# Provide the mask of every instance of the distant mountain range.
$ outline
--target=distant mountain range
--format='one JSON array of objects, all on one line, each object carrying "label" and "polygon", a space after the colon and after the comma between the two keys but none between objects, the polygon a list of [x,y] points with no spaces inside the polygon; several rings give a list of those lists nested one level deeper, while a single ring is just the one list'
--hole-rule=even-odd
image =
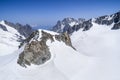
[{"label": "distant mountain range", "polygon": [[88,30],[93,26],[92,22],[96,23],[100,25],[104,25],[108,26],[113,25],[111,29],[112,30],[120,29],[120,10],[119,12],[109,15],[99,16],[101,17],[96,18],[92,18],[88,20],[87,20],[80,18],[78,20],[73,18],[65,18],[61,21],[59,20],[55,26],[54,26],[52,30],[56,32],[61,33],[66,32],[70,34],[74,32],[75,31],[79,31],[77,30],[82,29],[84,31]]}]

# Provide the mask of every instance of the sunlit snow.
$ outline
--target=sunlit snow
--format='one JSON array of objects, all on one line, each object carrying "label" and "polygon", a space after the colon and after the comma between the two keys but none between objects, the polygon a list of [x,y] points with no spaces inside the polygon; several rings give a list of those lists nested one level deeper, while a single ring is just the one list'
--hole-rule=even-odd
[{"label": "sunlit snow", "polygon": [[[28,66],[27,68],[24,68],[18,65],[17,63],[18,55],[23,51],[24,47],[24,46],[20,49],[11,54],[5,53],[7,55],[1,56],[0,57],[0,80],[120,80],[120,42],[119,44],[120,38],[120,30],[110,30],[113,24],[111,26],[101,25],[100,25],[93,23],[93,27],[90,30],[86,31],[83,32],[82,29],[78,30],[78,31],[73,33],[71,36],[72,43],[76,50],[75,50],[61,41],[62,42],[55,40],[55,42],[47,41],[47,44],[50,50],[52,56],[50,60],[45,63],[45,64],[37,66],[35,65]],[[58,34],[50,31],[49,31],[45,31],[52,34]],[[38,31],[41,33],[41,30]]]}]

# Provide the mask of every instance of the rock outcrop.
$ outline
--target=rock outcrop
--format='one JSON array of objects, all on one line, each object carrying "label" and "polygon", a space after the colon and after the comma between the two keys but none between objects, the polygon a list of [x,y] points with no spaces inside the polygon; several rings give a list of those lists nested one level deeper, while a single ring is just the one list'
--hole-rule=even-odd
[{"label": "rock outcrop", "polygon": [[112,28],[112,30],[115,30],[120,29],[120,22],[115,24],[114,25]]},{"label": "rock outcrop", "polygon": [[112,29],[113,30],[115,30],[120,29],[120,12],[116,13],[114,16],[114,20],[113,20],[115,24],[114,25]]},{"label": "rock outcrop", "polygon": [[6,27],[5,26],[0,24],[0,29],[5,30],[3,31],[8,31]]},{"label": "rock outcrop", "polygon": [[[65,33],[58,35],[53,35],[44,31],[38,32],[40,31],[35,31],[24,41],[23,45],[24,43],[26,44],[24,49],[23,51],[19,56],[17,63],[24,67],[28,67],[26,66],[29,65],[33,64],[38,65],[43,64],[51,58],[51,53],[50,53],[48,45],[46,43],[47,40],[50,40],[51,42],[51,43],[55,41],[55,40],[62,41],[67,45],[73,47],[71,48],[76,49],[72,46],[71,41],[69,35],[66,33]],[[41,34],[41,38],[40,36]]]},{"label": "rock outcrop", "polygon": [[26,65],[31,65],[32,64],[39,65],[44,63],[48,60],[50,59],[51,55],[48,47],[44,41],[32,41],[31,43],[26,45],[24,51],[19,55],[18,64],[19,64],[24,67],[26,67]]},{"label": "rock outcrop", "polygon": [[62,33],[58,35],[55,35],[55,39],[59,41],[63,41],[66,45],[73,47],[72,48],[76,50],[72,45],[71,40],[69,34],[65,33]]}]

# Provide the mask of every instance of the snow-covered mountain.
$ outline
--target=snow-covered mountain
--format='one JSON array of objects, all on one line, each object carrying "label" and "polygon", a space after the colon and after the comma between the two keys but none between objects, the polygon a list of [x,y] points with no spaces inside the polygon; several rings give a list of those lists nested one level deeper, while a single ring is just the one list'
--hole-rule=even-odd
[{"label": "snow-covered mountain", "polygon": [[[67,19],[60,24],[64,25],[64,26],[68,25],[74,29],[71,35],[67,34],[69,33],[67,29],[63,32],[58,33],[51,31],[46,30],[42,30],[40,29],[35,31],[21,43],[20,47],[21,48],[14,52],[15,53],[8,54],[8,52],[2,56],[0,56],[0,80],[53,80],[120,80],[120,48],[120,34],[120,25],[119,27],[120,21],[120,12],[119,12],[110,16],[106,16],[97,18],[93,18],[89,20],[85,21],[84,19],[79,19],[79,22],[75,20],[71,19]],[[10,29],[9,30],[13,32],[11,32],[10,33],[7,28],[2,25],[0,30],[4,32],[4,34],[6,30],[6,35],[8,35],[8,32],[13,35],[14,32],[20,35],[24,38],[25,37],[14,30],[14,28]],[[71,25],[74,21],[75,24],[73,26]],[[66,22],[68,23],[63,23]]]},{"label": "snow-covered mountain", "polygon": [[56,25],[54,26],[52,30],[56,32],[63,33],[61,32],[65,32],[70,29],[74,26],[80,24],[81,24],[86,20],[81,18],[80,18],[77,20],[73,18],[65,18],[61,21],[58,21]]},{"label": "snow-covered mountain", "polygon": [[[60,34],[53,32],[44,30],[40,30],[32,33],[30,37],[28,38],[27,39],[24,44],[19,50],[12,54],[3,56],[0,57],[0,72],[2,72],[2,74],[0,74],[0,80],[17,80],[15,79],[22,80],[70,80],[75,74],[73,73],[77,73],[77,69],[81,68],[87,65],[88,61],[88,57],[78,53],[72,46],[69,35],[67,33],[61,34]],[[28,68],[23,68],[26,67]]]},{"label": "snow-covered mountain", "polygon": [[113,24],[112,28],[111,29],[113,30],[120,29],[120,12],[117,12],[117,13],[110,15],[101,16],[97,18],[92,18],[88,20],[83,19],[81,18],[77,20],[73,18],[65,18],[64,20],[60,21],[59,20],[55,26],[54,26],[52,30],[56,32],[62,33],[63,32],[68,32],[70,34],[74,32],[75,31],[79,31],[77,30],[82,29],[84,31],[89,30],[92,26],[93,28],[93,26],[92,22],[96,23],[100,25],[105,25],[109,27],[109,26]]},{"label": "snow-covered mountain", "polygon": [[4,21],[0,21],[0,55],[3,55],[11,53],[18,49],[18,47],[23,40],[31,34],[33,30],[32,29],[29,25],[26,25],[24,26],[18,23],[16,24],[10,23],[12,22]]},{"label": "snow-covered mountain", "polygon": [[73,80],[119,80],[120,78],[120,71],[119,66],[120,68],[120,48],[120,41],[119,43],[120,37],[120,30],[112,30],[110,29],[114,26],[111,24],[110,26],[104,25],[100,25],[93,22],[92,23],[93,25],[90,30],[86,31],[84,31],[81,29],[75,32],[71,35],[71,40],[73,44],[77,51],[85,56],[89,57],[90,59],[87,66],[82,69],[80,68],[76,74],[72,79]]},{"label": "snow-covered mountain", "polygon": [[120,38],[119,33],[120,35],[120,30],[111,30],[109,27],[112,27],[112,25],[108,27],[107,26],[103,25],[99,25],[95,23],[91,23],[93,24],[93,26],[90,30],[86,31],[82,31],[82,29],[81,29],[76,32],[74,32],[70,37],[67,33],[63,33],[59,34],[51,31],[43,30],[38,30],[33,32],[25,41],[19,50],[12,54],[6,55],[0,57],[0,72],[3,72],[0,76],[0,80],[17,80],[15,79],[22,80],[35,80],[33,79],[40,80],[38,79],[45,80],[95,80],[119,80],[120,78],[119,74],[120,70],[119,68],[120,66],[120,59],[119,61],[120,52],[119,48],[120,46],[119,42]]}]

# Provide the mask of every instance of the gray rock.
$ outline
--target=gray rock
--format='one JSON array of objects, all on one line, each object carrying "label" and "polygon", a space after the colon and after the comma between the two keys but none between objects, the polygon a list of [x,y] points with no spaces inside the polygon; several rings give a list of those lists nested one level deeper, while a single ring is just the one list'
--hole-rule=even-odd
[{"label": "gray rock", "polygon": [[[25,65],[31,65],[32,64],[39,65],[44,63],[48,60],[49,60],[51,56],[48,46],[46,44],[47,39],[50,39],[52,41],[53,40],[52,35],[45,33],[47,32],[42,31],[42,34],[41,41],[36,40],[39,38],[35,36],[38,36],[39,35],[39,31],[37,31],[33,32],[30,36],[30,37],[27,38],[25,42],[28,44],[26,45],[23,52],[19,55],[19,59],[18,59],[17,63],[24,67],[28,67]],[[30,42],[31,39],[34,39],[34,41]]]},{"label": "gray rock", "polygon": [[25,43],[29,43],[32,38],[36,40],[38,39],[39,35],[39,31],[37,30],[35,31],[33,31],[31,35],[20,43],[19,48],[21,48],[24,44]]},{"label": "gray rock", "polygon": [[[26,40],[23,44],[26,43],[27,43],[27,44],[24,49],[23,51],[19,56],[17,63],[23,67],[27,67],[28,64],[30,66],[32,64],[39,65],[43,64],[51,58],[51,54],[49,50],[49,48],[46,44],[47,39],[48,40],[52,40],[50,41],[53,42],[55,41],[53,37],[55,37],[55,39],[59,41],[63,41],[66,45],[70,46],[74,49],[75,49],[72,45],[69,35],[67,33],[63,33],[59,35],[51,35],[51,34],[44,31],[41,31],[42,37],[41,37],[39,42],[38,40],[39,35],[39,31],[34,31]],[[38,37],[36,37],[37,35]],[[32,40],[34,41],[31,41]]]},{"label": "gray rock", "polygon": [[112,30],[115,30],[120,29],[120,22],[115,24],[114,25],[112,28]]},{"label": "gray rock", "polygon": [[115,24],[114,25],[112,28],[112,30],[115,30],[120,29],[120,12],[118,12],[114,14],[113,20]]},{"label": "gray rock", "polygon": [[84,22],[83,23],[82,25],[83,31],[86,31],[90,29],[93,25],[92,23],[92,19],[89,20]]},{"label": "gray rock", "polygon": [[24,51],[19,55],[19,59],[18,59],[17,63],[24,67],[28,67],[25,65],[31,65],[32,64],[39,65],[44,63],[48,60],[50,59],[51,55],[48,47],[44,41],[32,41],[31,43],[26,45]]},{"label": "gray rock", "polygon": [[118,12],[114,14],[114,18],[112,19],[114,19],[114,23],[118,23],[120,20],[120,12]]},{"label": "gray rock", "polygon": [[0,28],[5,31],[8,31],[6,27],[0,24]]},{"label": "gray rock", "polygon": [[66,45],[70,46],[74,49],[76,50],[72,45],[70,37],[68,33],[62,33],[58,35],[55,35],[55,39],[59,41],[63,41]]}]

